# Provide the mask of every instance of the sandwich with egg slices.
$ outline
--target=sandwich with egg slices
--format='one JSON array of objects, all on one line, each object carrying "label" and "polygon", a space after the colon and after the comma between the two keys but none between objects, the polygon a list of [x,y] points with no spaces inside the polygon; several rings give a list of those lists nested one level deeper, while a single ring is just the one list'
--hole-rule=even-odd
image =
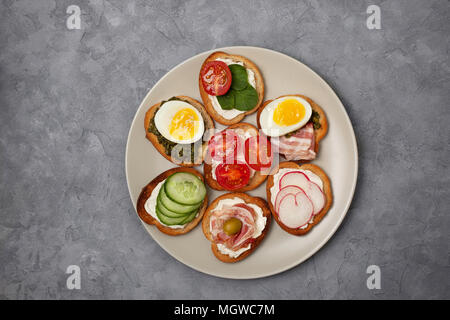
[{"label": "sandwich with egg slices", "polygon": [[241,192],[253,190],[263,183],[270,172],[273,158],[270,143],[265,136],[260,135],[256,127],[248,123],[241,122],[230,126],[212,136],[208,143],[204,164],[204,173],[205,179],[208,185],[215,190]]},{"label": "sandwich with egg slices", "polygon": [[192,98],[185,96],[177,96],[171,98],[166,101],[162,101],[150,107],[145,116],[144,122],[144,126],[147,139],[151,142],[161,155],[170,161],[178,165],[189,167],[200,165],[203,161],[206,149],[208,138],[209,130],[214,128],[214,122],[200,102]]},{"label": "sandwich with egg slices", "polygon": [[205,236],[211,243],[211,248],[215,256],[220,260],[227,263],[233,263],[242,260],[251,254],[260,244],[269,229],[271,221],[271,215],[266,201],[258,197],[253,197],[243,193],[229,193],[216,198],[206,210],[202,223],[202,229]]},{"label": "sandwich with egg slices", "polygon": [[155,178],[143,188],[137,201],[136,207],[139,217],[147,224],[154,225],[163,233],[174,236],[184,234],[192,230],[199,222],[202,218],[208,204],[207,192],[204,183],[203,177],[199,172],[192,168],[177,167],[166,171],[162,173]]},{"label": "sandwich with egg slices", "polygon": [[328,124],[326,116],[321,107],[311,99],[303,95],[296,94],[281,96],[273,100],[265,101],[262,106],[258,109],[257,118],[258,127],[270,138],[274,152],[281,154],[289,161],[307,161],[315,159],[319,148],[319,143],[327,133],[328,129]]},{"label": "sandwich with egg slices", "polygon": [[224,52],[215,52],[206,58],[200,70],[199,79],[199,88],[202,99],[206,109],[213,119],[221,124],[228,125],[234,124],[239,122],[247,115],[255,112],[262,103],[264,95],[264,82],[261,73],[256,65],[251,61],[245,57],[238,55],[228,54]]},{"label": "sandwich with egg slices", "polygon": [[267,181],[266,188],[267,200],[273,216],[282,229],[291,234],[299,236],[307,233],[324,218],[331,207],[333,200],[333,196],[330,181],[325,172],[319,166],[312,164],[304,164],[300,165],[294,162],[281,162],[278,167],[273,170]]}]

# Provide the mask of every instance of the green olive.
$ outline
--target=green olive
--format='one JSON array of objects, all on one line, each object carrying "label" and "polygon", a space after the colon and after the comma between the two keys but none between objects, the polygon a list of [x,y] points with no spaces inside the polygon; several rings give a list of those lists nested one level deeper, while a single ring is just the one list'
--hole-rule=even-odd
[{"label": "green olive", "polygon": [[240,231],[242,226],[242,222],[238,219],[233,217],[233,218],[228,219],[223,225],[223,229],[226,234],[230,236],[235,234],[239,232]]}]

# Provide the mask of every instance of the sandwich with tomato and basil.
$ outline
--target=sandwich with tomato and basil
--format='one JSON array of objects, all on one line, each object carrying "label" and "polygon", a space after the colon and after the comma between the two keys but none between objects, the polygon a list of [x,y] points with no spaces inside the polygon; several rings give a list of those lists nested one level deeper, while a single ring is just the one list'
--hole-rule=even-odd
[{"label": "sandwich with tomato and basil", "polygon": [[228,125],[234,124],[240,122],[247,115],[255,112],[262,103],[264,96],[264,84],[262,75],[257,66],[251,61],[245,57],[238,55],[228,54],[224,52],[214,52],[205,60],[200,70],[199,79],[199,89],[205,108],[213,119],[221,124]]},{"label": "sandwich with tomato and basil", "polygon": [[212,188],[217,190],[238,191],[240,192],[252,190],[262,184],[267,177],[273,164],[273,155],[270,142],[264,135],[260,135],[258,129],[254,126],[248,123],[237,123],[213,135],[208,142],[204,163],[204,174],[207,184]]}]

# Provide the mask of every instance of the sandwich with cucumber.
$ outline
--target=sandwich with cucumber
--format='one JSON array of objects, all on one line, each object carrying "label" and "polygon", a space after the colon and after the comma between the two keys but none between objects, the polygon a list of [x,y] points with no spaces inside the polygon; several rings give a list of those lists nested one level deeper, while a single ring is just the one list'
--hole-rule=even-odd
[{"label": "sandwich with cucumber", "polygon": [[162,232],[173,236],[187,233],[195,227],[201,220],[208,204],[207,194],[202,175],[194,169],[179,167],[168,170],[159,175],[143,188],[137,202],[137,211],[139,216],[145,223],[156,226]]}]

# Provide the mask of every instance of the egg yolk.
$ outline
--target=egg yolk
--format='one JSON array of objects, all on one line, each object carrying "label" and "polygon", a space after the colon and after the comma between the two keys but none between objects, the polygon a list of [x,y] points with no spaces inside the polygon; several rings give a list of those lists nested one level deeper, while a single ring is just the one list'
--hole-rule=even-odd
[{"label": "egg yolk", "polygon": [[184,108],[176,112],[176,113],[172,119],[169,129],[171,136],[179,140],[185,140],[192,139],[197,131],[199,127],[198,116],[194,111],[188,108]]},{"label": "egg yolk", "polygon": [[297,123],[304,118],[306,111],[304,105],[299,102],[298,100],[294,99],[286,99],[278,104],[274,111],[273,120],[277,125],[282,126],[288,126],[293,125]]}]

